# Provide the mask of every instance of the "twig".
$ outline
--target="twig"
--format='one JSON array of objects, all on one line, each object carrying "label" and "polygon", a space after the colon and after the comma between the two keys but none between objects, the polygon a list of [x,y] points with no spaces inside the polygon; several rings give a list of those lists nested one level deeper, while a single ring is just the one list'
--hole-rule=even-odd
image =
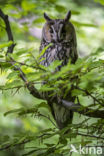
[{"label": "twig", "polygon": [[51,120],[50,116],[45,116],[45,115],[40,113],[39,116],[42,116],[46,118],[57,128],[58,128],[55,123]]},{"label": "twig", "polygon": [[95,97],[90,93],[86,90],[82,89],[78,87],[75,88],[79,90],[80,90],[86,93],[86,95],[90,96],[93,100],[94,98],[94,102],[95,101],[99,104],[103,105],[104,106],[104,104],[103,104],[97,99],[95,98],[97,97]]},{"label": "twig", "polygon": [[93,135],[85,134],[81,133],[77,133],[77,135],[79,135],[87,137],[95,138],[99,139],[103,139],[104,141],[104,137],[101,137]]}]

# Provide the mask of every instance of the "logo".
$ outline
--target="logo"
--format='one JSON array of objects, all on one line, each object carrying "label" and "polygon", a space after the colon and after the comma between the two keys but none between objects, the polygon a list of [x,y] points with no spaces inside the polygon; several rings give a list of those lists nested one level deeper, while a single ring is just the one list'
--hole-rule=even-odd
[{"label": "logo", "polygon": [[90,155],[95,154],[99,155],[102,154],[102,148],[100,147],[88,146],[82,147],[80,144],[78,148],[77,148],[72,144],[70,145],[71,149],[70,152],[74,152],[80,154],[92,154]]}]

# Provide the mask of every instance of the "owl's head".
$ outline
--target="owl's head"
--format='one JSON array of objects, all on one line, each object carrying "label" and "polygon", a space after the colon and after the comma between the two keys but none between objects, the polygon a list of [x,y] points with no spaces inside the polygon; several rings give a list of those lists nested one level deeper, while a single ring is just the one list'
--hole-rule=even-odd
[{"label": "owl's head", "polygon": [[71,11],[68,11],[68,12],[65,17],[64,19],[52,19],[45,13],[44,12],[44,17],[46,21],[46,22],[43,28],[43,39],[47,42],[51,43],[51,42],[55,43],[60,42],[67,41],[72,38],[73,34],[74,28],[70,21],[69,21],[71,17]]}]

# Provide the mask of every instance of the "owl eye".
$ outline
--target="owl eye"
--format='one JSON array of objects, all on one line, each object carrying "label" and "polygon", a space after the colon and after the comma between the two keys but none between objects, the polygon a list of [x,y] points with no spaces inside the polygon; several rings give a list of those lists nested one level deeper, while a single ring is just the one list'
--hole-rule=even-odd
[{"label": "owl eye", "polygon": [[66,31],[63,27],[62,32],[64,34],[66,34]]}]

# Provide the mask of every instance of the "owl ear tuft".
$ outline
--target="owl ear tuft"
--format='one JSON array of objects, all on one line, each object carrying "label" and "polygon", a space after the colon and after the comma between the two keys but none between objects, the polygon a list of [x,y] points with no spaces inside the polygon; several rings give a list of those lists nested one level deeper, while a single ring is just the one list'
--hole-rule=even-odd
[{"label": "owl ear tuft", "polygon": [[52,19],[45,13],[44,12],[44,17],[47,22],[50,22]]},{"label": "owl ear tuft", "polygon": [[71,19],[71,11],[69,10],[66,15],[65,18],[65,20],[66,22],[69,21],[70,17]]}]

